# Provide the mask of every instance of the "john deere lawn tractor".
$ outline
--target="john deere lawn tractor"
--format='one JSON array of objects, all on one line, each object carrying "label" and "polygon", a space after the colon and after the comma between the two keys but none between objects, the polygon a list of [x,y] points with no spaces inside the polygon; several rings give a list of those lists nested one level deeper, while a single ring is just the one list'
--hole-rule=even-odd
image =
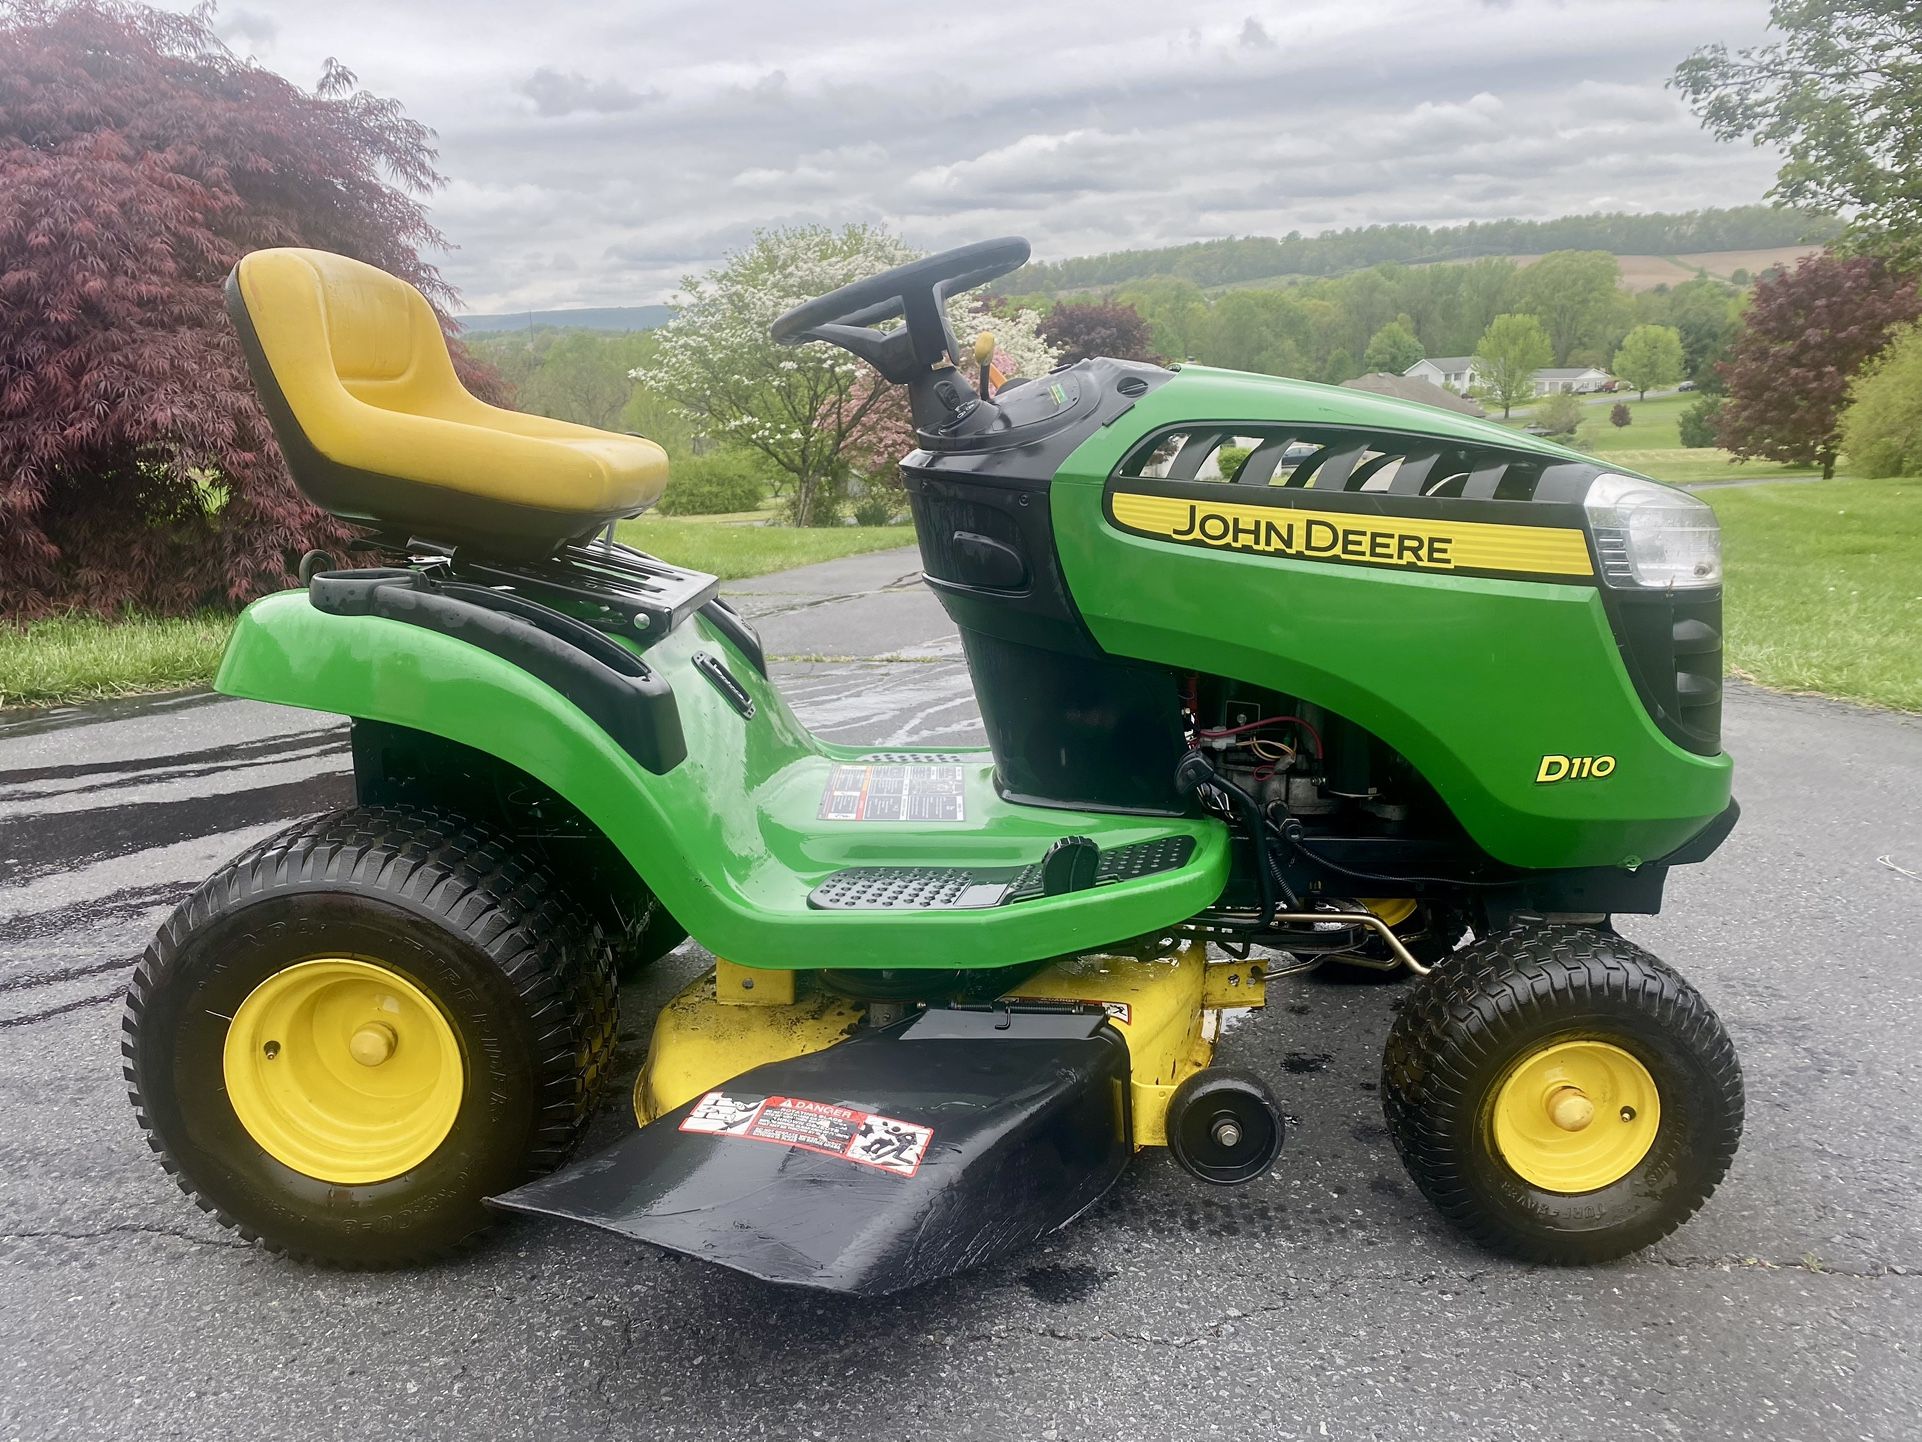
[{"label": "john deere lawn tractor", "polygon": [[[1386,1047],[1381,1090],[1390,1134],[1415,1182],[1448,1219],[1491,1248],[1550,1263],[1608,1260],[1662,1238],[1701,1205],[1729,1166],[1742,1124],[1741,1074],[1723,1026],[1683,978],[1615,930],[1615,916],[1657,912],[1669,868],[1707,859],[1737,819],[1720,734],[1720,541],[1709,509],[1682,493],[1505,428],[1367,394],[1221,370],[1090,359],[1038,377],[1001,379],[951,332],[946,301],[1018,267],[1029,247],[1012,238],[966,246],[859,281],[782,316],[774,340],[842,346],[908,392],[919,444],[902,462],[928,583],[959,628],[990,745],[983,750],[862,750],[811,736],[772,687],[757,634],[704,576],[611,542],[607,523],[650,506],[668,479],[655,444],[487,406],[461,388],[430,306],[407,285],[351,259],[300,249],[252,253],[229,280],[229,306],[290,472],[314,502],[365,527],[370,567],[309,558],[304,587],[260,600],[242,616],[216,683],[225,693],[349,716],[358,805],[301,822],[223,866],[165,923],[130,984],[125,1074],[151,1145],[200,1206],[277,1250],[337,1264],[394,1265],[446,1253],[504,1210],[571,1218],[784,1284],[883,1294],[996,1258],[1071,1219],[1112,1187],[1140,1149],[1162,1147],[1204,1184],[1256,1183],[1280,1161],[1284,1119],[1264,1079],[1214,1063],[1222,1011],[1260,1005],[1275,974],[1313,966],[1414,975]],[[691,936],[717,960],[660,1009],[632,1096],[637,1127],[597,1156],[568,1164],[614,1063],[619,980]]]}]

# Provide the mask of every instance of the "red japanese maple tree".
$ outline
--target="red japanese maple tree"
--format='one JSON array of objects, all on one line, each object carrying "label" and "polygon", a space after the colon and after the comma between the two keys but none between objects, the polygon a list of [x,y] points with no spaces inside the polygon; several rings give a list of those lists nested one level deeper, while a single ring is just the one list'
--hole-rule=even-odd
[{"label": "red japanese maple tree", "polygon": [[1114,301],[1094,302],[1062,302],[1053,306],[1039,326],[1042,336],[1059,350],[1061,361],[1072,363],[1098,355],[1127,360],[1151,361],[1156,359],[1150,326],[1133,305]]},{"label": "red japanese maple tree", "polygon": [[1854,375],[1892,339],[1895,329],[1922,314],[1916,283],[1871,257],[1841,258],[1825,254],[1806,258],[1794,269],[1758,281],[1728,362],[1718,367],[1729,392],[1717,421],[1719,443],[1740,457],[1820,465],[1824,479],[1833,475],[1840,442],[1839,423]]},{"label": "red japanese maple tree", "polygon": [[69,608],[107,612],[130,606],[170,612],[239,602],[284,583],[305,549],[342,546],[349,530],[305,502],[287,477],[222,305],[222,280],[244,252],[267,245],[309,245],[349,254],[410,280],[442,307],[453,294],[418,250],[444,244],[415,197],[439,184],[431,133],[393,102],[356,89],[353,75],[333,61],[312,93],[231,55],[202,19],[106,0],[0,2],[0,615],[32,616]]}]

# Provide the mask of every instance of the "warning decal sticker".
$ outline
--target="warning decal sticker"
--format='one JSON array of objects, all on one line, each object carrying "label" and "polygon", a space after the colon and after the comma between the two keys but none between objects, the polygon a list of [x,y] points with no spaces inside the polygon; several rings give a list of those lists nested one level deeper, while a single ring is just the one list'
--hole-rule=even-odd
[{"label": "warning decal sticker", "polygon": [[932,1139],[932,1128],[834,1105],[798,1098],[750,1096],[714,1091],[700,1098],[678,1128],[683,1132],[766,1141],[835,1157],[903,1177],[914,1177]]},{"label": "warning decal sticker", "polygon": [[817,816],[823,820],[861,821],[958,822],[964,820],[965,767],[958,765],[837,765],[832,768]]}]

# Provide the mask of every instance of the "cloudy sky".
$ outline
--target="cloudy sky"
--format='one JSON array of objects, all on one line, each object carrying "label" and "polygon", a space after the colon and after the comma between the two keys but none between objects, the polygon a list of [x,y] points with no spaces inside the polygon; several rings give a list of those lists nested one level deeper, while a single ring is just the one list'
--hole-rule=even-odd
[{"label": "cloudy sky", "polygon": [[1759,201],[1775,170],[1769,154],[1709,140],[1664,83],[1676,62],[1703,42],[1750,43],[1762,37],[1766,0],[1110,0],[1076,4],[932,4],[893,0],[713,0],[620,5],[553,0],[224,0],[216,25],[234,49],[308,85],[331,54],[438,132],[447,187],[432,199],[435,219],[457,247],[442,263],[472,311],[653,302],[768,223],[882,221],[926,249],[1012,231],[1029,236],[1042,259],[1234,234],[1279,234],[1381,222],[1442,223],[1601,209],[1668,210]]}]

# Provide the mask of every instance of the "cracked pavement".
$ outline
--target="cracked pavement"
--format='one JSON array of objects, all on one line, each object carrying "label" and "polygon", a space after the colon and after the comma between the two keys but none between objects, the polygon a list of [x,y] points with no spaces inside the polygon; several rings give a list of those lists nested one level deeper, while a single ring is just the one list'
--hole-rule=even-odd
[{"label": "cracked pavement", "polygon": [[[1672,878],[1669,911],[1622,927],[1684,970],[1724,1015],[1748,1074],[1748,1131],[1731,1175],[1701,1215],[1653,1252],[1607,1268],[1552,1270],[1492,1259],[1446,1233],[1403,1176],[1378,1116],[1375,1073],[1399,987],[1278,979],[1268,1009],[1230,1027],[1221,1058],[1269,1077],[1292,1121],[1281,1163],[1246,1188],[1209,1189],[1152,1153],[1087,1217],[1000,1265],[878,1303],[786,1292],[580,1227],[518,1220],[455,1260],[421,1271],[350,1275],[287,1263],[218,1228],[180,1195],[139,1141],[119,1080],[118,997],[124,973],[168,908],[223,859],[293,816],[347,800],[345,733],[329,718],[194,694],[0,720],[0,1441],[327,1436],[614,1438],[1913,1438],[1922,1398],[1922,1119],[1916,1041],[1922,1007],[1922,811],[1922,721],[1736,687],[1727,712],[1745,818],[1719,856]],[[981,736],[956,638],[906,552],[891,552],[735,585],[729,592],[763,630],[779,681],[804,719],[834,739],[882,746],[978,743]],[[689,945],[624,994],[623,1083],[611,1090],[588,1146],[619,1136],[652,1009],[708,958]]]}]

